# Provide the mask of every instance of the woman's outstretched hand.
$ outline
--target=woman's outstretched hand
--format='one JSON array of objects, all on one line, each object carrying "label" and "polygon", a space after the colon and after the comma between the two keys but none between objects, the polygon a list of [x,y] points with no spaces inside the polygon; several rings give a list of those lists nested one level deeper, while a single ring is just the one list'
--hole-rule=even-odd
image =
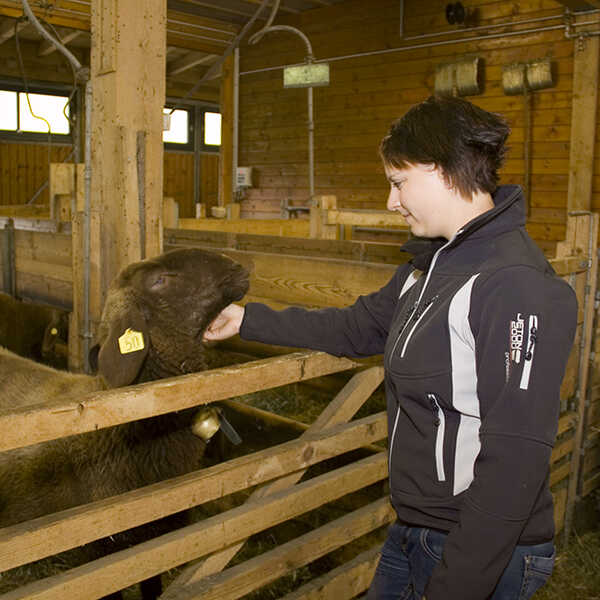
[{"label": "woman's outstretched hand", "polygon": [[207,328],[203,336],[203,341],[219,341],[227,339],[239,333],[245,311],[244,307],[234,304],[230,304],[217,316]]}]

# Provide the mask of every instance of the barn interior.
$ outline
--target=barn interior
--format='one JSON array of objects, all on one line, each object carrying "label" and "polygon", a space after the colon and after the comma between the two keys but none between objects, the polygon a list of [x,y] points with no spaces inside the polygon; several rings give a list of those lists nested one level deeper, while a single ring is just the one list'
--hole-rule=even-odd
[{"label": "barn interior", "polygon": [[[384,210],[389,189],[377,147],[393,121],[431,94],[453,94],[506,117],[511,127],[508,156],[500,172],[502,182],[522,185],[527,204],[527,230],[558,273],[576,290],[579,306],[577,335],[561,392],[561,414],[550,474],[557,532],[568,541],[580,503],[595,497],[600,489],[600,369],[597,286],[600,181],[598,103],[600,40],[600,2],[592,0],[465,0],[461,2],[391,0],[0,0],[0,258],[3,293],[24,303],[61,311],[68,324],[56,328],[52,365],[78,373],[90,373],[89,355],[111,280],[128,264],[179,247],[199,247],[224,253],[251,269],[250,290],[242,302],[261,301],[275,308],[345,306],[385,284],[407,256],[398,248],[409,236],[406,220]],[[383,486],[387,468],[380,443],[387,436],[381,403],[381,360],[356,361],[235,340],[223,345],[224,351],[246,362],[136,388],[136,408],[118,388],[80,398],[57,398],[23,412],[0,412],[0,452],[193,406],[222,402],[235,426],[245,430],[244,417],[265,428],[286,430],[279,446],[259,447],[181,482],[174,495],[168,484],[0,531],[0,571],[8,570],[151,520],[238,493],[244,500],[221,504],[206,521],[0,596],[14,598],[100,598],[170,570],[162,598],[355,598],[366,594],[382,540],[376,536],[393,518]],[[309,512],[310,531],[230,562],[244,540]],[[328,399],[308,418],[298,413],[298,402],[311,391]],[[317,528],[314,511],[326,504],[334,518]],[[288,414],[277,409],[287,402],[295,406]],[[111,523],[96,532],[98,519]]]}]

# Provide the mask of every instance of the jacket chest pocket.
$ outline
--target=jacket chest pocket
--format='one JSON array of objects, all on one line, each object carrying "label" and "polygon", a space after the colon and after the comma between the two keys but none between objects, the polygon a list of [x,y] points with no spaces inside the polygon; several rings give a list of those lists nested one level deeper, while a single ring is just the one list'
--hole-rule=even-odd
[{"label": "jacket chest pocket", "polygon": [[436,395],[428,392],[427,397],[431,407],[433,415],[434,441],[434,452],[436,471],[438,481],[442,482],[446,481],[444,462],[444,443],[446,428],[446,418],[444,412],[439,403]]},{"label": "jacket chest pocket", "polygon": [[431,310],[438,296],[436,295],[424,303],[420,306],[414,305],[408,314],[397,335],[390,355],[391,359],[404,359],[411,340],[418,329],[423,324]]}]

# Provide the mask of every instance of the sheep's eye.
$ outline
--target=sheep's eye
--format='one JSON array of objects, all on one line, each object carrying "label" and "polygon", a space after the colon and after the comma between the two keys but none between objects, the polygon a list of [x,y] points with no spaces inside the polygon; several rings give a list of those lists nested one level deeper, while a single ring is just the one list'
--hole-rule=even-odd
[{"label": "sheep's eye", "polygon": [[164,274],[160,274],[150,279],[149,284],[150,290],[155,291],[159,291],[165,288],[167,284],[167,278]]},{"label": "sheep's eye", "polygon": [[176,276],[176,273],[167,273],[163,272],[156,275],[150,279],[150,289],[154,291],[158,291],[162,290],[168,286],[171,278]]}]

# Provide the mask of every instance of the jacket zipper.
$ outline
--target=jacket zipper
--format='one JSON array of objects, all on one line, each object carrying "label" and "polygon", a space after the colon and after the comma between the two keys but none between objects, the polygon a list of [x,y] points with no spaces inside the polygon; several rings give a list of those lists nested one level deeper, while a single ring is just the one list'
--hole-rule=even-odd
[{"label": "jacket zipper", "polygon": [[413,326],[407,335],[399,358],[403,358],[405,354],[409,341],[421,320],[429,310],[433,304],[433,303],[437,298],[437,294],[435,297],[428,301],[424,307],[424,309],[418,317]]},{"label": "jacket zipper", "polygon": [[397,346],[403,333],[416,311],[418,304],[418,300],[413,306],[409,312],[401,328],[390,354],[390,360],[394,354]]},{"label": "jacket zipper", "polygon": [[394,441],[400,413],[400,404],[401,403],[397,402],[397,411],[395,419],[391,437],[389,450],[388,455],[388,475],[390,491],[390,498],[392,495],[392,462]]},{"label": "jacket zipper", "polygon": [[527,390],[529,385],[530,376],[537,339],[538,325],[538,319],[537,315],[529,315],[528,328],[527,350],[525,354],[522,374],[520,382],[520,389]]},{"label": "jacket zipper", "polygon": [[445,415],[438,402],[435,394],[429,393],[428,397],[431,403],[434,415],[434,424],[436,428],[435,456],[436,462],[436,468],[438,481],[442,482],[446,480],[444,466],[444,453],[443,448],[445,433]]},{"label": "jacket zipper", "polygon": [[[422,288],[418,298],[410,312],[405,323],[402,327],[398,335],[390,354],[390,360],[394,353],[402,335],[408,324],[415,314],[423,297],[426,288],[440,253],[455,240],[458,235],[462,233],[462,228],[445,244],[437,250],[433,257],[431,262]],[[407,347],[407,342],[410,338],[415,330],[416,326],[425,313],[426,309],[419,317],[407,337],[408,338],[403,347],[401,355],[403,358]]]}]

